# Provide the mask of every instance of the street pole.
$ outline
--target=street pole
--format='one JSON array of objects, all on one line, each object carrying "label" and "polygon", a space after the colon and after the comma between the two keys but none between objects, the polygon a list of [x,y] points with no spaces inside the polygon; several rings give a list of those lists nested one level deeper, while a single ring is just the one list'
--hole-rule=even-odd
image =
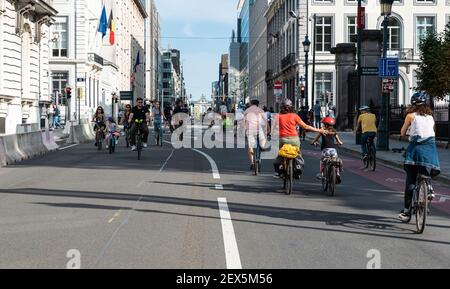
[{"label": "street pole", "polygon": [[[305,94],[306,98],[308,96],[309,88],[309,83],[308,79],[309,73],[309,52],[305,52]],[[308,36],[309,35],[305,36],[305,41],[309,41]]]},{"label": "street pole", "polygon": [[[384,89],[384,85],[383,83],[382,104],[380,118],[380,122],[378,142],[377,147],[378,145],[378,150],[389,151],[389,124],[388,109],[390,94],[387,90]],[[388,15],[385,15],[383,23],[383,56],[384,60],[387,56],[388,42]]]},{"label": "street pole", "polygon": [[312,107],[314,107],[315,101],[315,70],[316,50],[316,41],[317,35],[316,30],[317,16],[318,15],[314,14],[313,19],[314,22],[313,27],[313,42],[312,46],[313,50],[313,60],[312,83],[312,87],[311,91],[312,95]]},{"label": "street pole", "polygon": [[[358,110],[361,106],[361,70],[362,72],[361,65],[361,60],[362,38],[362,29],[361,25],[358,25],[357,30],[357,84],[357,96],[356,94],[357,99],[356,104],[357,102],[357,108]],[[356,138],[355,143],[360,146],[362,136],[361,132],[356,132]],[[362,0],[358,0],[358,17],[361,10],[362,4]],[[356,114],[356,112],[352,113],[353,115],[352,120],[354,123],[354,118]]]}]

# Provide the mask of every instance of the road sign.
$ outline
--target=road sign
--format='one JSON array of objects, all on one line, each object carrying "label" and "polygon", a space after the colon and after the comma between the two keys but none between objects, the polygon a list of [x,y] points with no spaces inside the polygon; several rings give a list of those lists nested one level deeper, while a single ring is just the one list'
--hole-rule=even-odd
[{"label": "road sign", "polygon": [[120,91],[120,99],[123,100],[128,100],[133,101],[133,91]]},{"label": "road sign", "polygon": [[366,76],[374,75],[377,76],[379,75],[379,68],[377,67],[362,67],[361,75]]},{"label": "road sign", "polygon": [[276,83],[275,81],[274,88],[276,90],[282,90],[283,86],[282,82],[278,81]]},{"label": "road sign", "polygon": [[383,78],[398,78],[399,72],[399,62],[398,58],[381,58],[379,64],[379,76]]}]

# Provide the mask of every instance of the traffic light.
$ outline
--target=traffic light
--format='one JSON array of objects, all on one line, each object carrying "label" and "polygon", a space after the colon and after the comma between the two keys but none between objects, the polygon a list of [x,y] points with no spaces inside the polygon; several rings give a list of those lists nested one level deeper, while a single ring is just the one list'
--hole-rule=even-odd
[{"label": "traffic light", "polygon": [[302,84],[300,90],[301,88],[301,97],[302,99],[306,98],[305,93],[305,86],[303,85]]},{"label": "traffic light", "polygon": [[70,87],[66,87],[65,91],[66,93],[66,97],[67,99],[71,99],[72,95],[72,92]]}]

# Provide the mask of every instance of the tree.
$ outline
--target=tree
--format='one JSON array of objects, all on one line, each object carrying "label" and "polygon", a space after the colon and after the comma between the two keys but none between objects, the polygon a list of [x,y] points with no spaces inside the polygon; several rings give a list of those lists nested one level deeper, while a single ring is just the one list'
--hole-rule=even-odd
[{"label": "tree", "polygon": [[443,99],[450,94],[450,24],[448,24],[444,32],[440,34],[433,32],[428,34],[421,42],[419,46],[421,57],[420,55],[421,63],[417,71],[417,86],[416,90],[423,91],[435,98],[440,100]]}]

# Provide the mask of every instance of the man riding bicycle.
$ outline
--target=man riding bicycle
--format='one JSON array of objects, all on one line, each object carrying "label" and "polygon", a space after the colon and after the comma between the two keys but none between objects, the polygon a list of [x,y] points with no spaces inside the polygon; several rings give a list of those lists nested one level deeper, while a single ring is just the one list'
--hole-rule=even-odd
[{"label": "man riding bicycle", "polygon": [[259,143],[261,148],[261,141],[266,139],[267,131],[267,121],[265,112],[259,107],[259,102],[257,99],[253,99],[250,104],[252,105],[244,112],[244,124],[247,140],[248,138],[248,155],[250,163],[250,170],[254,170],[254,151]]},{"label": "man riding bicycle", "polygon": [[356,131],[362,130],[362,137],[361,146],[362,150],[363,158],[367,158],[368,152],[367,147],[367,143],[369,139],[374,139],[377,135],[377,131],[376,118],[375,114],[371,113],[369,106],[363,105],[360,109],[361,114],[358,119],[357,128],[356,126]]},{"label": "man riding bicycle", "polygon": [[157,101],[152,109],[152,117],[154,125],[155,139],[157,145],[158,145],[163,141],[159,139],[161,133],[162,136],[162,128],[164,119],[164,115],[160,105],[160,103],[161,102]]},{"label": "man riding bicycle", "polygon": [[[129,117],[129,122],[131,126],[130,135],[130,142],[132,147],[132,151],[136,151],[137,147],[136,146],[136,133],[139,128],[142,133],[143,148],[148,148],[148,143],[149,129],[148,127],[150,123],[150,113],[149,109],[144,106],[144,102],[142,98],[137,98],[137,105],[132,110]],[[145,118],[145,123],[144,121]]]}]

